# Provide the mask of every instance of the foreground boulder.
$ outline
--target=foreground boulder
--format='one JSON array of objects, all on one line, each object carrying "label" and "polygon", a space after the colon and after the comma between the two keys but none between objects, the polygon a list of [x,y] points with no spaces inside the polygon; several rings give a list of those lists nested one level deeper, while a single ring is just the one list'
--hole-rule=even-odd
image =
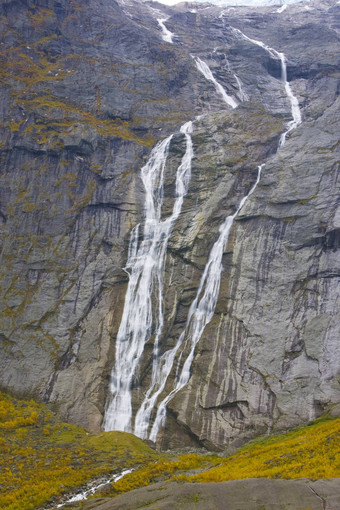
[{"label": "foreground boulder", "polygon": [[81,507],[78,503],[67,505],[67,508],[81,508],[85,510],[143,510],[166,510],[170,509],[192,510],[301,510],[318,510],[322,509],[333,510],[340,508],[340,487],[338,479],[320,480],[313,481],[308,479],[286,480],[249,479],[216,483],[202,484],[160,483],[141,489],[130,492],[112,500],[104,499],[90,501],[83,503]]}]

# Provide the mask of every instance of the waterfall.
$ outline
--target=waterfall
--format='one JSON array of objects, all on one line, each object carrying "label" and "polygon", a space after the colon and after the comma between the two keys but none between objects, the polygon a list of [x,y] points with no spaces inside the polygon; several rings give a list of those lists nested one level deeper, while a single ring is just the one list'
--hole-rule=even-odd
[{"label": "waterfall", "polygon": [[[160,358],[158,355],[158,345],[159,335],[157,335],[154,345],[152,373],[152,377],[151,384],[141,405],[136,415],[134,433],[141,438],[146,438],[151,413],[159,395],[163,390],[169,374],[173,365],[173,358],[170,351],[165,353]],[[171,220],[172,224],[178,218],[181,208],[184,196],[186,194],[191,172],[191,162],[193,155],[192,141],[190,134],[192,130],[192,123],[190,122],[181,127],[181,132],[185,134],[186,138],[186,150],[176,176],[176,200]]]},{"label": "waterfall", "polygon": [[293,94],[289,83],[287,80],[287,76],[286,61],[284,53],[278,53],[281,61],[281,65],[282,81],[284,82],[285,86],[286,93],[290,101],[292,114],[293,119],[287,124],[288,130],[282,134],[280,139],[279,146],[281,148],[284,144],[286,139],[286,135],[291,131],[295,129],[302,121],[300,107],[299,109],[299,104],[297,98]]},{"label": "waterfall", "polygon": [[206,79],[214,84],[215,88],[218,93],[227,104],[233,108],[236,108],[238,105],[236,101],[232,97],[228,95],[223,87],[214,77],[210,69],[207,64],[198,57],[193,57],[195,61],[197,67],[199,71],[203,74]]},{"label": "waterfall", "polygon": [[[166,414],[166,405],[173,396],[185,386],[189,380],[190,376],[190,371],[196,346],[200,339],[205,327],[212,319],[217,301],[219,292],[222,268],[222,258],[234,220],[251,194],[253,193],[259,182],[263,165],[258,166],[257,180],[247,195],[241,201],[236,211],[233,215],[227,217],[219,230],[219,235],[212,248],[199,285],[195,298],[190,307],[188,316],[185,328],[171,354],[172,360],[181,346],[183,355],[185,350],[189,350],[181,370],[178,369],[179,374],[174,388],[161,402],[158,407],[156,418],[151,431],[150,438],[152,441],[156,441],[159,429],[163,425]],[[184,343],[185,336],[187,337]]]},{"label": "waterfall", "polygon": [[170,31],[167,28],[164,24],[164,22],[168,19],[166,18],[158,18],[157,21],[161,28],[162,32],[162,39],[166,42],[172,43],[173,45],[173,40],[174,34]]},{"label": "waterfall", "polygon": [[239,90],[239,97],[242,102],[250,100],[247,94],[245,92],[243,88],[243,85],[239,77],[235,74],[234,73],[234,77],[237,83]]},{"label": "waterfall", "polygon": [[282,13],[288,6],[287,4],[283,4],[283,5],[275,11],[278,13]]},{"label": "waterfall", "polygon": [[[219,230],[219,235],[211,250],[208,261],[205,267],[195,298],[190,307],[185,327],[174,348],[164,355],[169,365],[174,363],[176,355],[180,353],[178,358],[175,385],[168,395],[159,403],[155,420],[150,433],[150,439],[156,442],[160,427],[164,425],[167,403],[188,383],[196,346],[200,339],[205,327],[212,319],[219,294],[222,266],[222,257],[234,220],[249,197],[253,193],[259,182],[264,164],[258,167],[257,180],[249,192],[241,201],[238,208],[234,214],[226,218]],[[281,64],[281,78],[285,85],[286,94],[290,100],[293,120],[289,122],[287,131],[281,136],[279,147],[283,145],[287,133],[301,124],[301,114],[297,100],[293,94],[287,79],[285,55],[276,51],[260,41],[250,39],[237,29],[232,29],[246,39],[268,51],[271,56],[280,58]],[[230,106],[235,107],[231,102],[221,85],[217,83],[208,67],[203,61],[196,57],[195,61],[198,68],[206,78],[215,84],[216,89]],[[181,369],[180,364],[183,357],[186,357]],[[162,381],[162,388],[165,388],[166,381]],[[235,76],[241,93],[241,85]]]},{"label": "waterfall", "polygon": [[[166,220],[161,221],[161,213],[163,198],[164,171],[169,151],[172,135],[157,144],[153,150],[147,163],[141,170],[141,175],[145,191],[145,221],[143,238],[138,248],[139,224],[131,231],[128,258],[125,270],[129,275],[129,282],[125,300],[123,314],[116,341],[116,350],[115,365],[112,371],[110,386],[110,396],[105,415],[104,424],[105,430],[115,430],[132,431],[132,413],[131,388],[136,377],[138,366],[146,343],[154,334],[154,359],[158,358],[158,341],[163,328],[164,321],[163,314],[163,278],[166,249],[173,225],[180,213],[184,197],[187,191],[191,175],[191,163],[193,152],[191,136],[192,128],[191,120],[181,127],[180,132],[184,134],[186,142],[186,150],[176,174],[176,195],[172,213]],[[154,290],[157,306],[156,327],[154,328],[152,295]],[[158,369],[153,367],[153,379]]]},{"label": "waterfall", "polygon": [[250,38],[246,35],[240,30],[234,27],[230,27],[233,32],[239,34],[245,39],[252,43],[257,45],[266,50],[271,56],[275,58],[279,58],[281,62],[281,79],[284,84],[286,93],[289,100],[291,104],[291,111],[293,119],[287,125],[288,129],[281,135],[279,143],[279,147],[282,147],[285,143],[287,134],[296,128],[302,121],[301,113],[298,101],[296,97],[294,96],[289,83],[287,80],[287,75],[286,58],[284,53],[278,51],[270,47],[261,41],[254,39]]},{"label": "waterfall", "polygon": [[[135,226],[131,232],[127,263],[125,269],[129,276],[129,282],[125,300],[123,314],[117,337],[115,365],[112,371],[109,396],[104,422],[104,430],[115,430],[132,431],[142,438],[148,437],[151,414],[166,386],[170,374],[176,363],[176,376],[173,388],[158,404],[156,416],[149,436],[151,440],[155,441],[166,416],[166,407],[169,401],[188,383],[195,350],[205,327],[212,319],[219,294],[222,266],[222,257],[235,218],[259,182],[263,165],[258,166],[257,180],[248,193],[241,201],[235,213],[227,217],[219,229],[219,233],[210,253],[195,297],[190,307],[185,326],[174,347],[159,355],[159,341],[164,327],[163,306],[163,278],[166,252],[173,225],[179,216],[190,179],[193,151],[191,135],[192,131],[192,122],[188,122],[181,127],[180,131],[185,137],[186,149],[176,173],[176,196],[171,216],[162,222],[161,213],[163,201],[163,191],[164,173],[170,145],[173,135],[158,143],[152,151],[148,163],[140,170],[145,192],[145,221],[142,241],[138,245],[140,234],[140,225]],[[138,374],[139,364],[146,344],[153,336],[152,372],[150,385],[136,414],[134,428],[132,424],[132,410],[131,389]],[[281,136],[279,148],[283,145],[287,134],[301,123],[301,114],[297,98],[293,94],[287,79],[285,55],[268,46],[263,42],[251,39],[237,29],[231,28],[234,32],[240,34],[247,40],[264,48],[272,57],[280,59],[282,76],[287,96],[290,101],[293,120],[288,123],[288,130]],[[207,64],[198,57],[193,57],[197,67],[207,80],[211,81],[224,102],[233,108],[238,107],[237,103],[216,80]],[[240,80],[234,75],[239,87],[241,101],[246,99]],[[167,30],[162,19],[158,20],[163,32]]]}]

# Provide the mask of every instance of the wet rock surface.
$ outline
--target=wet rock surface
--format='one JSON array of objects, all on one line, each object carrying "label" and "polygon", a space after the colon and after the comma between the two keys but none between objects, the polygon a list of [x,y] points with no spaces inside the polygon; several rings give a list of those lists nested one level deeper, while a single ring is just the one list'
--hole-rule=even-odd
[{"label": "wet rock surface", "polygon": [[[100,430],[128,278],[125,271],[130,229],[143,220],[144,192],[139,173],[155,142],[174,132],[165,177],[164,217],[169,216],[174,200],[175,171],[186,147],[179,129],[184,122],[200,116],[194,123],[192,177],[181,213],[169,241],[165,271],[164,330],[160,344],[161,353],[173,346],[181,332],[210,251],[226,215],[233,214],[255,181],[258,165],[265,163],[260,183],[236,219],[224,255],[220,293],[215,313],[196,349],[189,383],[170,403],[166,427],[159,440],[161,446],[203,445],[216,449],[233,448],[259,433],[287,428],[317,417],[339,401],[339,293],[340,261],[339,164],[338,43],[340,6],[333,1],[291,5],[279,15],[274,7],[226,9],[186,4],[171,8],[155,3],[91,1],[69,2],[48,0],[36,2],[1,1],[0,246],[1,250],[0,385],[17,393],[33,395],[56,405],[62,418],[96,431]],[[280,60],[240,36],[232,27],[286,54],[289,85],[299,100],[303,121],[287,138],[286,144],[277,152],[280,136],[291,119],[291,108],[280,74]],[[196,68],[192,54],[205,61],[225,90],[241,104],[234,111],[222,102],[214,87]],[[133,406],[136,411],[152,377],[149,344],[143,357],[133,393]],[[168,17],[166,25],[174,34],[174,45],[164,41],[157,17]],[[174,378],[173,372],[165,389],[170,392]]]}]

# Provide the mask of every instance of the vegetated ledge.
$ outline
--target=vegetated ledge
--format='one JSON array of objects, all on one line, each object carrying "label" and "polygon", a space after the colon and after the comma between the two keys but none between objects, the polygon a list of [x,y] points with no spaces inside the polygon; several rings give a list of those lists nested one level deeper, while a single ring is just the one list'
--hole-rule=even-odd
[{"label": "vegetated ledge", "polygon": [[[105,432],[98,435],[89,434],[81,427],[59,422],[45,406],[32,401],[19,400],[0,392],[0,484],[1,488],[0,507],[4,510],[28,510],[59,503],[65,495],[70,495],[89,481],[103,477],[108,479],[115,473],[134,466],[135,470],[101,492],[96,496],[112,497],[161,481],[184,482],[218,482],[239,479],[260,478],[309,478],[318,479],[340,477],[340,418],[323,417],[308,425],[283,434],[261,438],[245,446],[232,456],[187,454],[181,455],[155,452],[145,443],[131,434],[120,432]],[[196,483],[191,486],[198,488],[185,490],[189,502],[204,484]],[[119,506],[120,497],[116,502],[102,508],[136,508],[132,506]],[[91,508],[92,502],[71,504],[76,508]],[[97,499],[96,508],[102,505]],[[162,484],[168,488],[173,484]],[[253,509],[250,505],[246,509]]]}]

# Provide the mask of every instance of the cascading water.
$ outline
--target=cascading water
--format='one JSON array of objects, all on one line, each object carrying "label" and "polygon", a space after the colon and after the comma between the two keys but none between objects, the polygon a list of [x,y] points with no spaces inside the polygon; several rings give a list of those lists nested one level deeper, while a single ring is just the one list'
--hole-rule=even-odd
[{"label": "cascading water", "polygon": [[175,34],[170,31],[165,25],[166,20],[167,21],[168,17],[164,17],[164,13],[161,11],[153,7],[149,6],[150,11],[152,12],[152,16],[155,17],[161,29],[162,34],[161,35],[162,39],[166,42],[173,44],[173,37],[175,37]]},{"label": "cascading water", "polygon": [[155,442],[160,428],[163,425],[166,414],[166,406],[170,399],[188,383],[190,376],[190,371],[194,355],[195,348],[201,337],[205,327],[211,320],[213,316],[217,301],[219,292],[222,268],[222,257],[234,220],[249,197],[253,192],[259,182],[263,165],[258,166],[257,180],[247,195],[241,201],[236,211],[233,215],[227,217],[219,230],[219,235],[211,250],[208,261],[205,267],[195,298],[190,307],[188,316],[185,328],[171,354],[172,360],[182,346],[182,354],[189,349],[189,353],[186,358],[177,380],[176,384],[172,391],[162,400],[158,407],[156,418],[151,431],[150,439]]},{"label": "cascading water", "polygon": [[[218,237],[212,248],[199,285],[195,298],[190,307],[185,327],[173,348],[159,355],[159,340],[164,326],[163,309],[163,277],[166,251],[173,224],[179,216],[190,178],[193,153],[191,135],[193,123],[187,122],[180,130],[186,137],[186,150],[176,174],[176,198],[171,216],[165,220],[161,221],[161,211],[163,199],[164,171],[172,136],[158,143],[151,153],[148,163],[142,168],[142,178],[146,193],[145,209],[146,214],[143,238],[138,248],[139,224],[131,232],[127,265],[125,269],[129,275],[129,283],[125,300],[123,315],[116,342],[116,360],[111,379],[111,398],[106,411],[104,423],[105,430],[120,430],[131,431],[143,438],[148,437],[151,414],[164,390],[177,357],[176,381],[173,388],[158,405],[156,415],[149,438],[155,442],[160,428],[164,424],[167,403],[188,383],[196,346],[200,339],[205,327],[212,319],[217,301],[220,285],[223,253],[235,218],[259,182],[263,165],[258,166],[257,180],[249,192],[241,201],[235,213],[227,217],[220,228]],[[152,374],[150,386],[136,415],[134,429],[132,425],[131,387],[146,343],[154,334]],[[281,136],[279,148],[285,143],[286,135],[301,123],[301,115],[297,99],[293,94],[287,79],[285,55],[276,51],[260,41],[251,39],[237,29],[232,30],[251,42],[264,48],[272,57],[281,59],[282,80],[285,85],[286,93],[291,103],[292,120],[288,125],[288,130]],[[237,103],[216,80],[207,64],[198,57],[193,57],[199,71],[215,85],[216,90],[227,104],[233,108],[238,107]],[[156,329],[152,329],[153,324],[152,295],[156,288]],[[235,74],[242,100],[247,100],[242,93],[242,85]],[[162,24],[163,20],[158,20],[163,30]]]},{"label": "cascading water", "polygon": [[250,38],[246,35],[240,30],[234,27],[230,27],[233,32],[240,35],[245,39],[252,43],[257,45],[266,50],[271,56],[275,58],[279,58],[281,62],[281,80],[284,82],[286,94],[290,101],[291,105],[291,111],[293,119],[288,123],[288,129],[282,134],[280,138],[279,147],[282,147],[285,143],[287,134],[296,128],[302,121],[301,113],[298,101],[296,97],[294,96],[289,83],[287,80],[287,75],[286,58],[284,53],[278,51],[270,47],[261,41],[254,39]]},{"label": "cascading water", "polygon": [[286,10],[288,6],[287,4],[283,4],[281,7],[276,10],[276,12],[280,14],[285,10]]},{"label": "cascading water", "polygon": [[[154,344],[152,374],[151,384],[147,392],[144,400],[136,415],[134,433],[141,438],[147,437],[147,431],[152,410],[156,402],[158,397],[163,390],[168,376],[171,370],[173,364],[173,360],[169,352],[160,357],[158,355],[158,345],[159,335],[157,335]],[[171,225],[178,218],[182,205],[184,197],[187,191],[191,173],[191,162],[193,155],[192,141],[190,135],[192,128],[192,123],[190,122],[181,127],[181,132],[185,133],[186,139],[187,149],[177,173],[176,184],[176,201],[174,207],[173,214],[171,218]]]},{"label": "cascading water", "polygon": [[249,96],[246,93],[243,88],[243,85],[239,77],[235,74],[234,75],[235,79],[237,83],[239,90],[239,97],[242,102],[248,101],[249,100]]},{"label": "cascading water", "polygon": [[[209,258],[204,270],[196,296],[190,308],[185,328],[173,349],[166,354],[173,364],[177,354],[181,350],[177,365],[176,382],[174,387],[158,406],[156,417],[150,435],[151,441],[156,441],[160,427],[164,425],[167,403],[189,382],[191,366],[194,356],[195,348],[201,337],[205,327],[212,319],[217,301],[219,291],[222,267],[222,257],[234,220],[249,197],[253,193],[259,182],[264,164],[258,167],[257,180],[247,195],[242,199],[238,208],[233,216],[228,216],[220,228],[219,236],[210,253]],[[259,45],[265,49],[274,57],[279,57],[281,61],[282,79],[285,84],[285,89],[291,103],[293,120],[289,124],[289,129],[281,136],[279,148],[284,144],[286,135],[289,131],[296,128],[301,121],[301,115],[297,99],[293,95],[287,80],[285,56],[261,42],[250,39],[237,29],[233,29],[252,42]],[[196,58],[196,64],[199,70],[211,81],[215,82],[211,72],[207,72],[205,63]],[[189,351],[181,369],[179,365],[185,351]],[[165,382],[161,385],[165,388]]]},{"label": "cascading water", "polygon": [[[132,431],[132,412],[131,389],[145,344],[154,333],[154,355],[157,359],[158,342],[163,326],[163,279],[165,254],[173,223],[178,218],[191,176],[191,162],[193,153],[191,136],[192,128],[192,122],[188,122],[182,126],[180,131],[185,135],[186,145],[186,150],[176,174],[176,196],[171,216],[165,220],[161,221],[161,211],[163,200],[163,192],[164,172],[170,146],[172,135],[157,144],[153,150],[147,163],[142,169],[141,175],[146,194],[145,203],[145,211],[146,215],[143,238],[138,248],[138,241],[139,229],[138,225],[131,231],[128,261],[125,269],[129,276],[129,281],[122,318],[116,341],[116,352],[115,365],[112,371],[110,389],[111,397],[105,413],[104,426],[105,430],[115,430]],[[156,288],[157,315],[156,328],[153,332],[153,304],[152,300],[153,292]]]},{"label": "cascading water", "polygon": [[215,86],[217,92],[221,95],[223,100],[230,106],[235,109],[238,105],[236,101],[232,97],[228,95],[223,87],[214,77],[210,69],[207,64],[198,57],[193,57],[195,61],[196,65],[198,69],[204,76],[207,80],[212,82]]},{"label": "cascading water", "polygon": [[166,42],[173,44],[173,40],[174,34],[170,31],[167,28],[164,24],[164,22],[168,19],[166,18],[158,18],[157,20],[159,25],[160,25],[162,32],[162,39]]},{"label": "cascading water", "polygon": [[287,80],[287,76],[286,59],[284,53],[278,53],[281,60],[282,80],[285,84],[285,89],[288,97],[291,103],[291,107],[292,115],[293,119],[288,123],[288,130],[281,135],[279,147],[283,146],[286,139],[286,135],[293,130],[302,122],[301,113],[299,106],[298,100],[293,94],[289,83]]},{"label": "cascading water", "polygon": [[[134,433],[138,436],[143,438],[147,437],[151,414],[153,409],[156,404],[158,398],[163,391],[173,366],[177,352],[183,341],[185,334],[185,330],[180,337],[174,348],[167,351],[158,359],[157,352],[154,352],[154,359],[152,373],[152,379],[151,384],[147,392],[144,400],[136,415],[135,426]],[[193,57],[199,71],[204,75],[206,79],[213,82],[217,91],[226,103],[233,108],[237,107],[236,101],[226,93],[224,89],[216,80],[213,76],[211,71],[207,64],[198,57]],[[162,416],[157,413],[156,421],[151,432],[150,438],[156,438],[159,427],[158,423],[161,423],[163,415]],[[190,310],[195,308],[194,302]],[[156,350],[159,346],[155,343]],[[189,321],[191,317],[189,311],[189,317]],[[205,323],[201,331],[203,331]]]}]

